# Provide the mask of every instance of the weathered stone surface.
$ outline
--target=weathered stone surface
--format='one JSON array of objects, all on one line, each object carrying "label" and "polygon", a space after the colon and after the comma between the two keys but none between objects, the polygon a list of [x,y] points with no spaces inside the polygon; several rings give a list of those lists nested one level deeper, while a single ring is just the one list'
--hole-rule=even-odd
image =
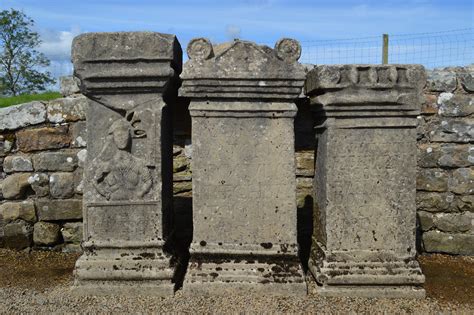
[{"label": "weathered stone surface", "polygon": [[450,191],[457,194],[474,194],[474,167],[469,168],[461,168],[454,170],[449,178],[448,185]]},{"label": "weathered stone surface", "polygon": [[184,192],[191,191],[192,189],[192,183],[189,179],[189,181],[184,181],[174,182],[173,185],[173,194],[176,194]]},{"label": "weathered stone surface", "polygon": [[10,134],[0,135],[0,157],[2,157],[9,153],[12,149],[14,141],[15,141],[15,134],[13,133]]},{"label": "weathered stone surface", "polygon": [[446,143],[448,144],[430,143],[418,145],[418,161],[417,166],[425,168],[434,168],[438,167],[445,168],[450,168],[465,167],[474,165],[474,146],[470,145],[456,144]]},{"label": "weathered stone surface", "polygon": [[465,196],[460,196],[457,200],[457,205],[460,211],[467,211],[474,212],[474,195],[469,195]]},{"label": "weathered stone surface", "polygon": [[22,202],[6,202],[0,205],[0,217],[3,217],[4,222],[8,223],[19,219],[30,222],[36,222],[36,214],[34,204],[32,201],[24,201]]},{"label": "weathered stone surface", "polygon": [[86,122],[84,121],[79,121],[70,125],[70,132],[72,140],[71,145],[71,147],[77,148],[81,148],[86,147],[87,143],[86,141],[87,137],[87,131]]},{"label": "weathered stone surface", "polygon": [[466,92],[474,92],[474,72],[471,70],[467,70],[466,72],[458,74],[458,78],[460,81],[462,86]]},{"label": "weathered stone surface", "polygon": [[474,119],[469,118],[461,119],[448,118],[440,121],[436,128],[430,132],[430,137],[431,141],[438,142],[452,142],[467,143],[471,142],[474,137]]},{"label": "weathered stone surface", "polygon": [[31,246],[32,242],[33,226],[25,221],[20,220],[4,225],[4,242],[6,247],[16,249],[23,249]]},{"label": "weathered stone surface", "polygon": [[40,245],[50,246],[58,243],[60,235],[59,234],[60,229],[59,225],[53,223],[47,222],[38,222],[34,225],[33,240],[36,245]]},{"label": "weathered stone surface", "polygon": [[74,173],[52,173],[49,179],[50,191],[51,197],[58,199],[66,199],[72,197],[74,194]]},{"label": "weathered stone surface", "polygon": [[33,168],[32,163],[30,157],[26,156],[19,155],[16,155],[12,156],[6,156],[3,162],[3,169],[6,173],[19,172],[26,172],[33,171]]},{"label": "weathered stone surface", "polygon": [[437,94],[429,94],[425,93],[424,96],[425,98],[421,108],[421,113],[423,114],[430,115],[437,114],[438,112],[438,106],[437,102],[438,98]]},{"label": "weathered stone surface", "polygon": [[300,267],[297,262],[295,164],[293,119],[296,113],[295,99],[299,96],[305,75],[304,68],[296,62],[301,52],[300,44],[290,39],[284,39],[277,42],[274,49],[241,40],[214,46],[206,38],[196,38],[189,43],[187,51],[190,59],[183,69],[181,95],[192,99],[189,108],[192,119],[193,223],[193,241],[191,245],[191,259],[183,287],[183,291],[193,294],[222,294],[233,292],[264,292],[268,294],[304,294],[305,288]]},{"label": "weathered stone surface", "polygon": [[69,146],[71,141],[70,137],[68,133],[68,126],[59,126],[55,127],[45,127],[32,129],[28,129],[20,130],[17,134],[17,145],[19,150],[24,152],[28,152],[41,150],[56,149],[63,148]]},{"label": "weathered stone surface", "polygon": [[443,170],[439,169],[419,169],[417,173],[416,182],[416,188],[417,190],[442,192],[447,191],[448,185],[448,179],[447,172]]},{"label": "weathered stone surface", "polygon": [[34,102],[27,103],[15,106],[12,106],[4,108],[0,108],[0,131],[7,130],[13,130],[27,126],[32,125],[39,124],[45,122],[46,118],[46,109],[44,104],[35,100]]},{"label": "weathered stone surface", "polygon": [[315,202],[313,243],[309,269],[319,284],[318,289],[321,295],[334,296],[346,295],[371,297],[382,296],[421,298],[425,294],[421,286],[425,279],[415,258],[416,203],[416,184],[422,188],[447,190],[447,176],[440,171],[444,178],[444,187],[440,184],[432,185],[431,170],[420,170],[421,175],[416,183],[416,134],[417,118],[423,98],[421,94],[424,83],[424,70],[419,66],[391,65],[374,66],[368,65],[331,66],[318,66],[309,73],[304,86],[317,115],[326,118],[318,127],[318,140],[314,194]]},{"label": "weathered stone surface", "polygon": [[62,95],[66,97],[71,95],[80,93],[80,89],[79,86],[80,82],[79,81],[76,77],[72,76],[63,76],[61,77],[60,78],[60,90]]},{"label": "weathered stone surface", "polygon": [[296,175],[299,176],[307,176],[311,177],[314,176],[314,151],[303,151],[299,152],[296,152]]},{"label": "weathered stone surface", "polygon": [[67,243],[80,244],[82,240],[83,234],[83,223],[81,222],[72,222],[68,223],[65,223],[61,231],[64,242]]},{"label": "weathered stone surface", "polygon": [[57,200],[52,200],[40,199],[35,201],[36,207],[38,214],[39,220],[44,221],[54,221],[73,220],[82,219],[82,200],[75,199]]},{"label": "weathered stone surface", "polygon": [[[173,272],[162,249],[171,230],[172,200],[172,136],[170,110],[168,105],[173,106],[176,100],[182,54],[179,43],[174,35],[146,32],[120,32],[115,33],[89,33],[78,36],[73,40],[72,58],[76,76],[81,80],[81,89],[88,99],[87,115],[87,137],[79,140],[80,132],[73,134],[74,146],[87,146],[87,150],[79,150],[75,157],[80,167],[85,167],[83,194],[84,198],[84,253],[76,263],[74,290],[84,294],[131,293],[161,295],[173,295],[172,277]],[[134,47],[140,49],[124,49],[124,47]]]},{"label": "weathered stone surface", "polygon": [[432,212],[456,211],[455,202],[455,196],[450,193],[428,192],[421,191],[417,191],[416,198],[417,209]]},{"label": "weathered stone surface", "polygon": [[27,190],[30,186],[28,179],[30,175],[29,173],[15,173],[6,177],[3,181],[2,190],[4,199],[19,199],[23,198]]},{"label": "weathered stone surface", "polygon": [[434,219],[432,214],[428,212],[422,211],[418,211],[417,213],[420,227],[422,231],[427,231],[434,227]]},{"label": "weathered stone surface", "polygon": [[28,182],[30,183],[31,187],[35,193],[36,197],[44,197],[48,195],[49,195],[49,175],[44,173],[35,173],[28,178]]},{"label": "weathered stone surface", "polygon": [[173,171],[174,173],[179,172],[184,170],[188,167],[189,161],[185,156],[179,156],[174,158],[173,159]]},{"label": "weathered stone surface", "polygon": [[474,234],[461,234],[457,233],[455,234],[445,233],[437,231],[430,231],[423,233],[422,237],[425,251],[428,252],[438,252],[451,254],[470,255],[474,255]]},{"label": "weathered stone surface", "polygon": [[70,122],[72,121],[85,120],[87,104],[87,98],[81,95],[81,96],[61,98],[50,101],[47,106],[47,118],[49,122],[54,123]]},{"label": "weathered stone surface", "polygon": [[33,164],[36,171],[60,171],[67,172],[74,171],[78,164],[77,151],[58,151],[56,152],[42,152],[37,154],[33,156]]},{"label": "weathered stone surface", "polygon": [[440,116],[449,117],[463,117],[468,116],[474,113],[474,95],[459,94],[447,93],[441,93],[438,98],[439,111],[438,112]]},{"label": "weathered stone surface", "polygon": [[434,222],[436,228],[444,232],[449,232],[460,233],[468,231],[472,228],[473,224],[472,223],[474,219],[474,214],[467,212],[465,213],[436,214]]},{"label": "weathered stone surface", "polygon": [[456,76],[455,72],[447,70],[439,69],[434,69],[436,70],[427,71],[428,76],[427,81],[427,87],[430,91],[443,92],[453,92],[456,88],[457,83]]}]

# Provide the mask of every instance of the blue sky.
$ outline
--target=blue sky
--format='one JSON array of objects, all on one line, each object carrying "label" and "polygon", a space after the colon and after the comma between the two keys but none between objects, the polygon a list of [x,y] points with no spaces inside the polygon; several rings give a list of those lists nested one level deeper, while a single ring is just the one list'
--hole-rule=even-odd
[{"label": "blue sky", "polygon": [[275,0],[191,1],[170,0],[166,1],[153,0],[82,0],[78,1],[62,0],[0,0],[0,9],[18,8],[35,20],[37,30],[41,35],[44,43],[41,48],[54,63],[68,65],[71,39],[76,35],[84,32],[148,30],[176,34],[185,51],[185,46],[190,39],[196,37],[208,37],[214,42],[226,41],[237,37],[271,45],[281,37],[291,37],[303,41],[317,41],[321,40],[373,36],[379,36],[383,33],[395,34],[433,32],[474,27],[473,0],[404,0],[400,1],[346,0],[320,1]]}]

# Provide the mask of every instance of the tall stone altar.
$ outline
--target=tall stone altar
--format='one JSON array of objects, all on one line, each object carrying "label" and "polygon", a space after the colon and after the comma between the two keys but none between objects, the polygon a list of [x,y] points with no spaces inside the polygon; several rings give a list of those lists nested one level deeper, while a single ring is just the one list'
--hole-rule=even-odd
[{"label": "tall stone altar", "polygon": [[179,42],[174,35],[146,32],[115,33],[89,33],[78,36],[73,40],[72,55],[75,75],[80,79],[82,92],[90,99],[87,114],[87,160],[84,178],[84,225],[83,254],[76,263],[74,289],[80,293],[108,294],[112,293],[173,295],[172,270],[162,250],[172,218],[172,133],[169,107],[176,99],[182,63],[182,53]]},{"label": "tall stone altar", "polygon": [[297,110],[294,101],[299,95],[304,82],[305,74],[303,67],[297,62],[302,49],[297,41],[284,38],[276,43],[275,49],[240,40],[214,46],[205,38],[197,38],[190,42],[187,49],[189,60],[183,68],[181,95],[192,99],[189,109],[192,117],[193,223],[194,232],[191,247],[191,258],[183,287],[184,292],[202,294],[222,294],[229,291],[258,292],[273,294],[296,294],[305,293],[306,289],[297,254],[295,173],[293,120]]},{"label": "tall stone altar", "polygon": [[305,89],[318,115],[324,119],[319,129],[314,188],[315,202],[313,246],[310,262],[310,270],[319,284],[320,293],[329,296],[403,297],[422,297],[426,294],[421,287],[424,277],[415,258],[416,209],[415,205],[416,173],[416,127],[425,79],[423,67],[408,65],[346,65],[342,66],[318,66],[308,74]]}]

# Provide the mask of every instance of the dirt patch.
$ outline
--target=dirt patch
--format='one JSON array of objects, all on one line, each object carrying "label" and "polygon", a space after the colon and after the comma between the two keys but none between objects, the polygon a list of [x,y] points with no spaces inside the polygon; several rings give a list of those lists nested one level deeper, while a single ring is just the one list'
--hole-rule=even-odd
[{"label": "dirt patch", "polygon": [[423,255],[418,258],[426,278],[426,281],[424,286],[428,297],[431,297],[441,302],[454,302],[466,304],[474,304],[474,257],[458,256],[452,256],[436,254],[430,255]]},{"label": "dirt patch", "polygon": [[32,288],[37,290],[41,290],[61,284],[71,280],[75,262],[80,254],[62,253],[47,251],[43,251],[21,252],[3,249],[0,249],[0,287],[9,287]]}]

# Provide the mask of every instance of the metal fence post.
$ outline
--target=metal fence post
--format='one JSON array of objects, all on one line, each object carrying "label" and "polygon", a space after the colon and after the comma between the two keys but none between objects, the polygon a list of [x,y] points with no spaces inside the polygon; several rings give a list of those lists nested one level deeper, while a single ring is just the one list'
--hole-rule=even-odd
[{"label": "metal fence post", "polygon": [[389,39],[389,35],[387,34],[383,34],[383,38],[382,55],[382,64],[388,64],[388,51]]}]

